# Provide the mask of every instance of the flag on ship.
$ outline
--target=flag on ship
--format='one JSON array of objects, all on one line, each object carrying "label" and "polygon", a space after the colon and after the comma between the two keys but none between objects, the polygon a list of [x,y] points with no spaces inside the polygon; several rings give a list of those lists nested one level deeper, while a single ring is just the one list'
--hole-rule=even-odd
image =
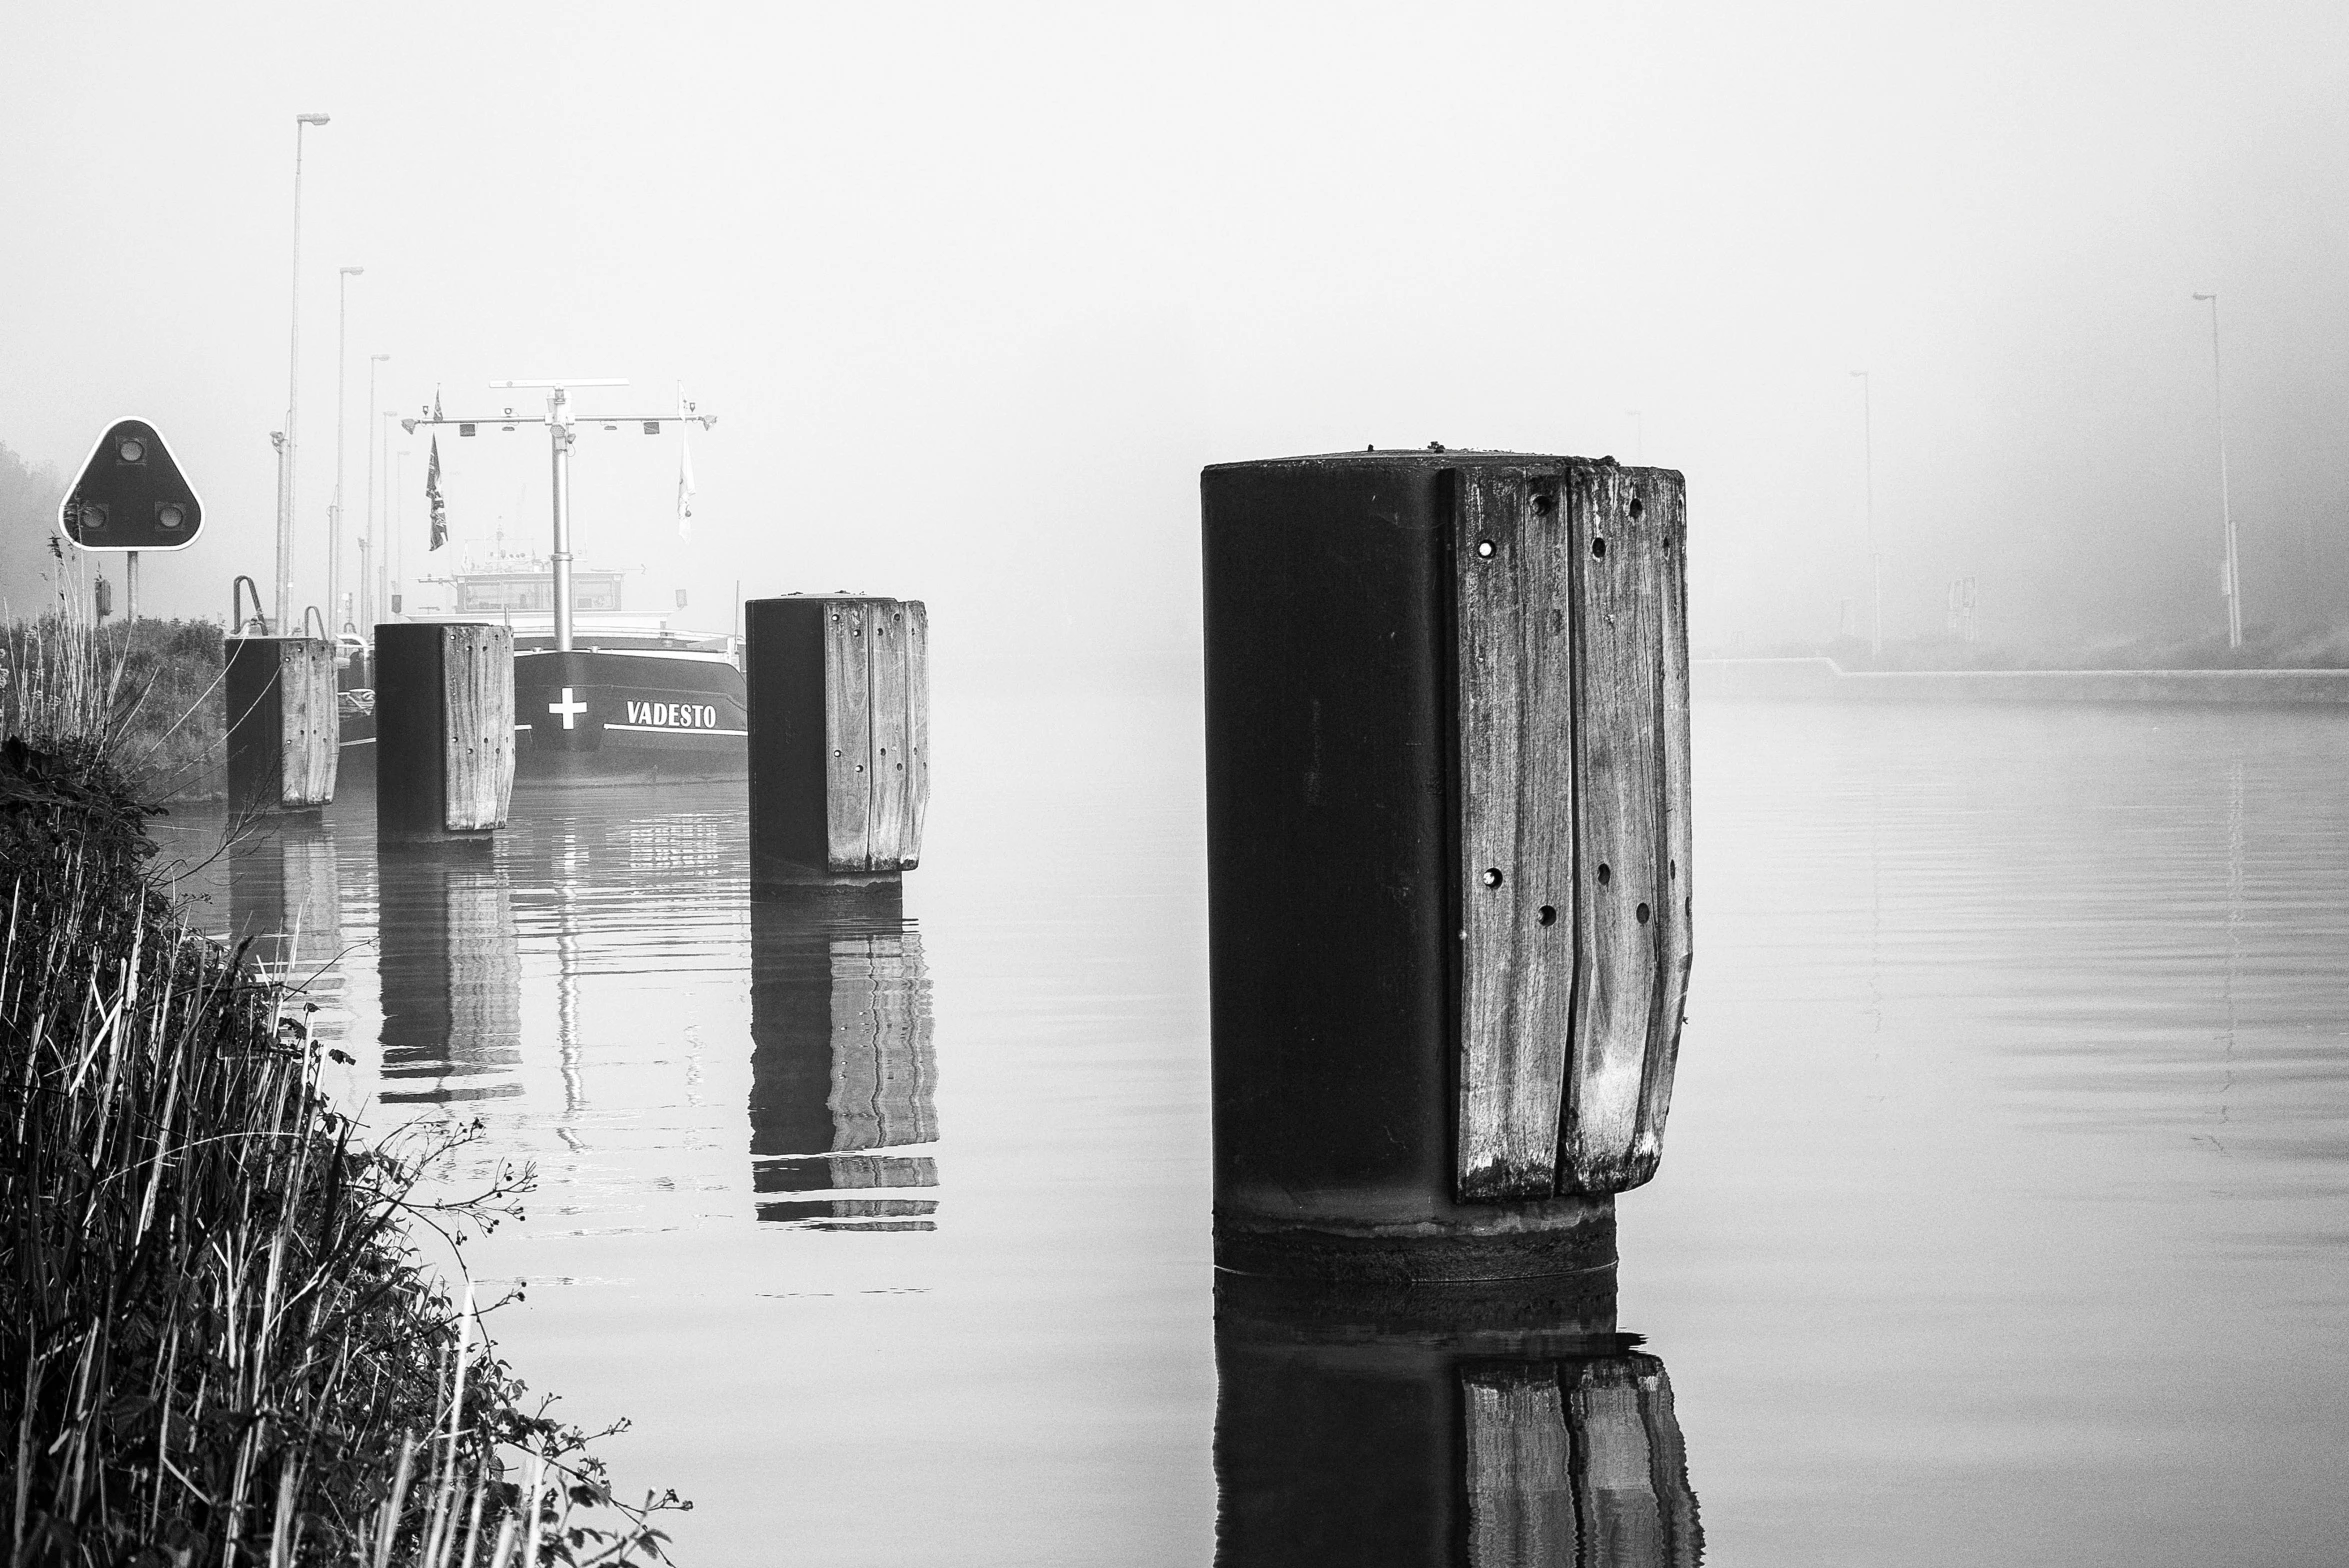
[{"label": "flag on ship", "polygon": [[429,454],[426,481],[426,494],[430,507],[430,550],[437,550],[445,545],[447,534],[445,504],[440,489],[441,464],[438,454],[436,433],[433,438]]},{"label": "flag on ship", "polygon": [[[426,494],[430,508],[430,550],[437,550],[445,545],[447,534],[445,503],[440,490],[441,464],[438,456],[436,431],[432,439],[426,478]],[[436,425],[442,418],[440,390],[436,387],[432,413]]]}]

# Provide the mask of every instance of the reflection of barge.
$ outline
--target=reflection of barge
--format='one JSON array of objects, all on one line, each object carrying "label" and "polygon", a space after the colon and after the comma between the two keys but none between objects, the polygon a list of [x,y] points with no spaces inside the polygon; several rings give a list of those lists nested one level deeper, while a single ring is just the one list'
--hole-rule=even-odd
[{"label": "reflection of barge", "polygon": [[[621,573],[573,571],[568,648],[562,648],[553,613],[554,573],[541,561],[504,555],[482,569],[421,581],[411,620],[485,622],[512,627],[515,645],[516,778],[518,783],[727,779],[747,775],[745,691],[737,638],[672,629],[664,616],[621,612]],[[360,733],[346,713],[346,759]],[[364,733],[373,737],[371,710]]]}]

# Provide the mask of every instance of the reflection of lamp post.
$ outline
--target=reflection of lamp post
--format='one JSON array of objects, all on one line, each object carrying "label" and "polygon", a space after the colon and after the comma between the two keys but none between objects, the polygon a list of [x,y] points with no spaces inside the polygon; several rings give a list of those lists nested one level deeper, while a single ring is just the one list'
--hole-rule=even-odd
[{"label": "reflection of lamp post", "polygon": [[380,365],[391,358],[387,353],[370,355],[369,418],[364,428],[368,439],[367,470],[366,526],[361,543],[361,564],[359,597],[361,630],[374,624],[375,594],[375,574],[371,569],[372,553],[375,547],[376,444],[383,427],[377,419],[377,373]]},{"label": "reflection of lamp post", "polygon": [[329,124],[329,116],[321,112],[296,115],[297,137],[294,186],[292,310],[288,408],[283,440],[277,551],[276,623],[281,630],[292,623],[292,556],[299,361],[300,202],[303,132],[307,126]]},{"label": "reflection of lamp post", "polygon": [[341,550],[345,440],[345,396],[347,388],[345,357],[347,342],[347,286],[351,277],[363,274],[364,267],[348,266],[338,269],[338,317],[336,475],[333,502],[330,508],[327,609],[331,625],[330,636],[338,635],[348,621],[344,614],[341,598]]},{"label": "reflection of lamp post", "polygon": [[1881,561],[1873,521],[1872,492],[1872,383],[1869,371],[1863,369],[1850,372],[1863,383],[1864,471],[1864,512],[1867,542],[1871,565],[1873,602],[1871,646],[1872,658],[1881,660],[1883,639],[1881,584]]},{"label": "reflection of lamp post", "polygon": [[2238,650],[2243,642],[2238,570],[2237,537],[2231,518],[2224,426],[2217,294],[2196,292],[2192,298],[2210,303],[2213,347],[2214,395],[2222,507],[2222,524],[2224,549],[2223,588],[2227,604],[2229,648]]}]

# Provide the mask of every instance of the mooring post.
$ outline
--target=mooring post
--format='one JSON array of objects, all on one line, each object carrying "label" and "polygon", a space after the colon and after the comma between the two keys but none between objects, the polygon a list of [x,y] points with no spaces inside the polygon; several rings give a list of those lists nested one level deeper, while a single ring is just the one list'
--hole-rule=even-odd
[{"label": "mooring post", "polygon": [[508,627],[473,623],[398,623],[376,627],[377,816],[379,839],[386,843],[486,841],[486,835],[506,824],[514,775],[514,690],[512,633]]},{"label": "mooring post", "polygon": [[320,639],[233,635],[224,639],[227,775],[230,809],[239,814],[317,810],[333,799],[339,754],[339,724],[332,644]]},{"label": "mooring post", "polygon": [[926,606],[921,602],[869,597],[809,595],[751,600],[746,607],[746,671],[751,851],[754,883],[777,885],[817,878],[895,876],[918,865],[928,793],[928,694]]},{"label": "mooring post", "polygon": [[1676,472],[1570,458],[1429,449],[1219,465],[1202,474],[1217,1261],[1226,1269],[1345,1282],[1527,1278],[1613,1266],[1613,1194],[1649,1179],[1659,1157],[1689,961],[1688,734],[1683,481]]}]

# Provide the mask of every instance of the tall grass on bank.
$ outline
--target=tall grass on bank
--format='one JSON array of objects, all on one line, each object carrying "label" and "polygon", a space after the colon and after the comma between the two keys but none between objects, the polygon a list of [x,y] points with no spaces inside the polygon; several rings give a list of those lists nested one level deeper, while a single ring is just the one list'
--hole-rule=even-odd
[{"label": "tall grass on bank", "polygon": [[[552,1418],[478,1335],[470,1299],[455,1304],[415,1245],[428,1229],[457,1240],[517,1211],[521,1182],[509,1175],[470,1202],[428,1204],[417,1195],[424,1164],[470,1136],[464,1128],[369,1148],[320,1091],[318,1054],[276,1038],[283,997],[235,953],[194,936],[144,880],[146,809],[82,736],[45,749],[14,735],[0,743],[0,1287],[0,1521],[12,1566],[119,1564],[478,1568],[659,1559],[664,1538],[652,1520],[674,1497],[617,1506],[588,1436]],[[42,699],[70,715],[71,686]]]},{"label": "tall grass on bank", "polygon": [[53,613],[38,619],[0,624],[0,731],[51,748],[76,740],[93,741],[138,793],[149,799],[179,801],[216,798],[225,793],[225,711],[222,633],[212,622],[149,620],[100,626],[83,618]]}]

